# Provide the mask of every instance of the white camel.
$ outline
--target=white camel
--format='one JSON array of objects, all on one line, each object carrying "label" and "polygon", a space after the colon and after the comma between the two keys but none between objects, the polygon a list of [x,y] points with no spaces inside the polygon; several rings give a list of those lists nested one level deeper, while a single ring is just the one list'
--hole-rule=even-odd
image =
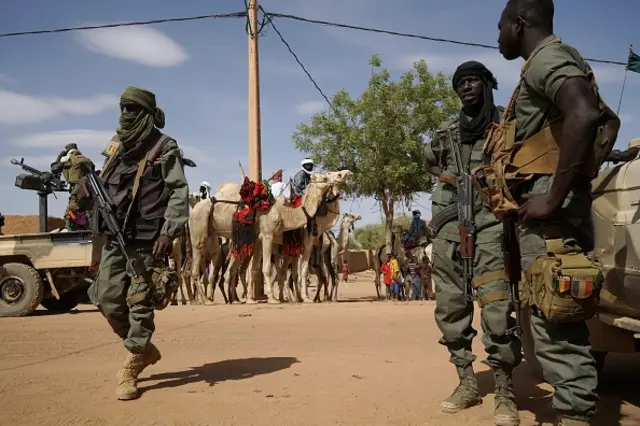
[{"label": "white camel", "polygon": [[[273,244],[281,243],[282,233],[289,230],[303,228],[310,217],[314,217],[323,198],[329,191],[341,185],[353,173],[347,170],[318,174],[312,174],[310,183],[299,208],[293,208],[286,206],[281,196],[266,212],[260,211],[256,213],[255,226],[257,237],[253,249],[253,255],[250,264],[253,279],[249,281],[251,288],[260,264],[258,258],[262,255],[262,271],[269,301],[274,303],[271,257]],[[231,238],[233,214],[237,204],[241,201],[239,193],[241,185],[236,183],[226,183],[219,186],[214,197],[196,205],[189,220],[193,250],[193,270],[194,275],[200,270],[203,259],[199,255],[207,246],[216,249],[211,240],[218,237]],[[232,257],[225,275],[225,281],[230,282],[241,259]],[[255,302],[252,288],[247,291],[247,302]]]}]

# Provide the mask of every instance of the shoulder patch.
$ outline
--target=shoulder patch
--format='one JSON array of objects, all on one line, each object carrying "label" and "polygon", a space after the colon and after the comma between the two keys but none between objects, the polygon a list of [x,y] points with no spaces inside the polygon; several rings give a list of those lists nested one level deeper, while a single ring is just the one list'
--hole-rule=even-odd
[{"label": "shoulder patch", "polygon": [[116,135],[114,135],[109,143],[105,149],[103,150],[102,155],[108,158],[116,152],[120,145],[120,142]]}]

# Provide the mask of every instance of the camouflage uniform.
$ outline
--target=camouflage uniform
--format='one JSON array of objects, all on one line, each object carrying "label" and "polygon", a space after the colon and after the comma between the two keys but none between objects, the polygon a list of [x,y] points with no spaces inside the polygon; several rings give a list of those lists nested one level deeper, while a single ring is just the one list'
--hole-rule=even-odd
[{"label": "camouflage uniform", "polygon": [[[597,380],[596,363],[590,352],[589,333],[585,321],[565,323],[555,323],[547,320],[537,306],[531,305],[531,323],[536,355],[542,367],[545,377],[555,390],[551,406],[557,411],[573,417],[589,419],[595,414],[598,397],[596,393]],[[553,102],[559,89],[568,78],[576,76],[587,77],[588,65],[576,50],[561,43],[549,43],[558,37],[550,36],[541,42],[532,54],[528,67],[523,76],[524,80],[515,104],[516,134],[516,143],[522,142],[542,129],[547,122],[557,117],[559,113]],[[562,239],[565,247],[579,246],[586,252],[593,249],[594,239],[591,218],[591,186],[588,179],[578,180],[562,205],[555,221],[541,221],[534,226],[519,225],[519,242],[522,259],[521,264],[524,272],[531,267],[536,256],[548,253],[545,240]],[[540,194],[549,193],[554,176],[544,175],[535,178],[519,191]]]},{"label": "camouflage uniform", "polygon": [[[511,309],[507,294],[508,284],[504,279],[504,263],[501,244],[502,225],[490,211],[484,207],[480,194],[474,191],[474,207],[477,231],[474,267],[474,283],[481,308],[482,341],[488,356],[485,362],[499,375],[504,371],[508,372],[510,386],[510,373],[522,360],[520,340],[506,334],[507,330],[515,326],[515,320],[510,316]],[[478,332],[472,327],[474,306],[464,300],[464,286],[462,278],[462,268],[458,253],[460,239],[457,220],[452,220],[440,230],[433,243],[433,278],[436,290],[436,303],[435,316],[436,322],[443,335],[439,342],[450,351],[450,361],[455,365],[461,380],[461,385],[468,384],[466,395],[460,397],[459,388],[443,406],[452,401],[459,407],[474,405],[481,402],[472,365],[476,358],[472,351],[472,341]],[[439,168],[442,172],[441,176],[454,178],[456,167],[449,145],[447,132],[438,132],[426,150],[429,168]],[[470,164],[471,168],[487,163],[483,150],[484,140],[478,140],[473,144],[460,144],[458,120],[445,123],[439,130],[453,128],[452,135],[460,151],[463,163]],[[454,202],[455,189],[452,185],[439,181],[431,198],[433,217]],[[496,376],[496,383],[505,378]]]},{"label": "camouflage uniform", "polygon": [[[181,234],[189,215],[188,196],[188,186],[184,173],[181,152],[175,140],[167,137],[161,143],[159,138],[163,136],[154,126],[162,128],[164,124],[164,116],[157,112],[151,125],[148,120],[143,125],[151,127],[151,134],[140,140],[145,141],[155,137],[158,142],[149,148],[136,144],[130,149],[119,149],[114,137],[106,151],[111,156],[106,161],[101,174],[106,188],[116,205],[116,214],[126,238],[128,254],[143,273],[139,280],[134,280],[127,271],[126,261],[113,237],[108,235],[102,251],[98,277],[89,290],[89,296],[105,317],[115,333],[122,339],[129,354],[122,368],[118,373],[118,386],[116,393],[119,399],[133,399],[138,397],[137,378],[144,368],[157,362],[161,357],[159,351],[150,341],[155,330],[154,315],[155,302],[153,298],[163,276],[169,272],[164,260],[153,257],[153,245],[164,236],[172,241]],[[139,187],[136,198],[131,202],[131,189],[141,156],[147,158],[147,165],[138,181]],[[153,103],[145,109],[153,112],[155,105],[155,98],[150,92],[142,91],[145,96],[138,102],[143,103],[153,96]],[[124,95],[134,96],[141,93],[140,89],[128,88]],[[133,201],[130,214],[122,214]],[[135,151],[134,158],[124,159],[131,151]],[[156,155],[151,154],[155,146],[161,147]],[[125,227],[122,223],[125,217],[129,218]],[[138,117],[144,119],[141,112]]]}]

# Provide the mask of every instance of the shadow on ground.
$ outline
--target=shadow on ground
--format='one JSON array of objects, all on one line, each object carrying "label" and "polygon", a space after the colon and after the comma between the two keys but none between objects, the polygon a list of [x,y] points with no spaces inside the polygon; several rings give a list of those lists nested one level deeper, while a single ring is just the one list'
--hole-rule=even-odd
[{"label": "shadow on ground", "polygon": [[97,308],[93,309],[74,309],[67,311],[51,311],[44,309],[39,309],[32,312],[31,316],[37,317],[42,316],[53,316],[69,314],[74,315],[78,314],[91,313],[100,312]]},{"label": "shadow on ground", "polygon": [[[625,424],[626,415],[622,412],[623,404],[629,404],[640,408],[640,394],[637,390],[640,383],[640,355],[634,354],[610,354],[607,359],[603,373],[600,379],[599,392],[600,400],[597,407],[598,411],[593,421],[593,426],[620,426]],[[550,406],[553,393],[541,387],[542,383],[534,377],[532,370],[525,360],[514,372],[514,387],[520,412],[531,412],[534,416],[535,426],[553,424],[555,418],[555,412]],[[477,372],[477,379],[482,397],[490,395],[491,403],[493,402],[494,386],[493,374],[491,370]]]},{"label": "shadow on ground", "polygon": [[246,379],[261,375],[272,373],[289,368],[293,365],[300,362],[296,357],[269,357],[265,358],[252,358],[234,359],[205,364],[199,367],[193,367],[184,371],[155,374],[147,378],[143,378],[139,380],[140,383],[151,381],[160,381],[150,386],[139,386],[142,392],[155,389],[177,387],[199,382],[205,382],[212,386],[218,383],[226,381],[234,381]]}]

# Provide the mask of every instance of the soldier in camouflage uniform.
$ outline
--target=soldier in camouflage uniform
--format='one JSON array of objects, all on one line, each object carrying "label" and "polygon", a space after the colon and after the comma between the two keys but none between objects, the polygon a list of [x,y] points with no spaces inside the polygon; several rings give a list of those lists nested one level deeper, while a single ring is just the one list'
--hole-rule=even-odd
[{"label": "soldier in camouflage uniform", "polygon": [[136,262],[140,270],[146,271],[139,280],[134,280],[126,271],[125,259],[109,232],[102,253],[98,278],[88,292],[92,301],[101,311],[114,331],[123,341],[128,353],[125,363],[118,372],[117,398],[123,400],[138,398],[137,379],[144,368],[161,360],[160,351],[150,342],[155,329],[154,316],[158,291],[169,272],[165,261],[172,248],[172,241],[180,235],[188,218],[188,186],[184,173],[181,152],[175,140],[158,131],[164,127],[164,112],[156,106],[155,96],[152,92],[128,86],[120,100],[121,117],[117,134],[106,151],[110,154],[100,172],[107,191],[116,205],[116,214],[124,233],[130,257]]},{"label": "soldier in camouflage uniform", "polygon": [[[522,361],[520,340],[506,334],[514,325],[507,291],[508,285],[504,279],[504,264],[501,246],[502,224],[483,204],[481,196],[474,191],[474,208],[477,231],[473,282],[481,309],[482,340],[488,355],[486,362],[493,370],[495,382],[495,424],[508,426],[520,424],[512,383],[512,370]],[[463,163],[470,164],[471,168],[488,163],[483,153],[484,131],[490,123],[499,121],[501,109],[494,105],[492,91],[497,88],[497,81],[489,70],[480,62],[470,61],[460,65],[454,74],[453,85],[462,102],[463,107],[457,119],[443,124],[427,147],[428,171],[438,176],[440,180],[431,198],[434,219],[445,207],[455,203],[455,179],[456,167],[448,140],[449,129],[460,152]],[[482,402],[472,364],[476,358],[472,352],[472,340],[478,332],[472,327],[474,305],[465,301],[461,266],[458,250],[460,239],[457,220],[453,219],[444,225],[436,236],[433,245],[433,277],[436,288],[435,320],[443,335],[440,343],[446,346],[451,355],[450,360],[456,367],[460,382],[452,395],[442,403],[443,412],[455,413]]]},{"label": "soldier in camouflage uniform", "polygon": [[[517,91],[514,95],[515,144],[531,144],[557,118],[562,119],[556,142],[560,149],[555,174],[538,174],[513,194],[521,206],[519,212],[519,239],[522,269],[526,271],[530,294],[532,332],[536,354],[548,382],[554,386],[552,406],[557,412],[556,426],[585,426],[591,424],[598,400],[596,363],[590,352],[589,333],[584,318],[569,319],[567,313],[574,310],[576,314],[588,303],[588,297],[597,297],[597,280],[593,281],[579,295],[573,291],[581,288],[586,280],[571,280],[570,291],[572,297],[580,297],[582,306],[577,306],[556,278],[554,291],[548,286],[544,292],[536,290],[554,280],[543,273],[534,273],[542,263],[570,257],[589,263],[583,254],[592,250],[594,246],[591,212],[590,158],[601,142],[615,143],[620,121],[601,99],[594,80],[590,81],[591,69],[577,50],[561,42],[553,33],[553,0],[510,0],[503,11],[499,24],[499,47],[501,53],[508,61],[522,57],[525,61]],[[562,303],[567,309],[555,315],[565,316],[561,322],[549,319],[555,303]],[[543,294],[551,294],[556,301],[548,305]],[[595,269],[581,266],[583,272]],[[547,141],[539,141],[540,145],[549,146]],[[602,126],[602,133],[598,136],[597,127]]]}]

